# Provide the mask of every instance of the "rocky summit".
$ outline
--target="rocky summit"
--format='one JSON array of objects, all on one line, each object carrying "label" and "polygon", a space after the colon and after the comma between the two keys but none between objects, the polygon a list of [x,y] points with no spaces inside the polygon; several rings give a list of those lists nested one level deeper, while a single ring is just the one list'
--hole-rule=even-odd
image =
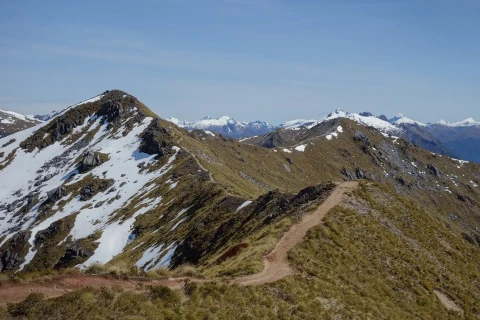
[{"label": "rocky summit", "polygon": [[[286,125],[254,138],[237,140],[201,128],[188,130],[158,117],[133,95],[117,90],[111,90],[66,109],[43,122],[0,139],[0,275],[5,277],[0,286],[0,317],[55,318],[62,306],[62,317],[99,318],[205,318],[214,313],[224,320],[240,313],[243,318],[298,319],[332,318],[419,319],[480,318],[480,165],[433,152],[412,141],[428,140],[424,132],[409,130],[409,140],[382,129],[407,130],[370,114],[352,115],[336,111],[322,121]],[[24,279],[20,284],[8,278]],[[379,120],[385,128],[374,126]]]}]

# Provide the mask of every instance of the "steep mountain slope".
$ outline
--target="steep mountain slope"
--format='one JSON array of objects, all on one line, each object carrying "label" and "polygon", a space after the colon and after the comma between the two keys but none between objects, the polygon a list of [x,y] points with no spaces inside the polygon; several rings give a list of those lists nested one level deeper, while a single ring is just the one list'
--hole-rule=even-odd
[{"label": "steep mountain slope", "polygon": [[[195,263],[218,250],[220,245],[228,245],[236,229],[230,229],[216,235],[213,231],[228,220],[230,216],[244,217],[235,210],[248,200],[237,195],[260,197],[244,210],[245,214],[243,223],[253,223],[252,228],[258,228],[259,218],[277,208],[263,205],[264,198],[281,200],[293,196],[276,193],[264,195],[270,188],[265,189],[260,180],[242,178],[239,189],[229,195],[227,187],[209,182],[211,178],[199,163],[196,155],[179,146],[185,143],[202,150],[205,136],[218,142],[223,140],[201,132],[190,134],[162,120],[154,119],[154,115],[134,97],[119,91],[111,91],[65,110],[51,121],[12,136],[1,150],[0,172],[2,184],[0,199],[1,223],[0,254],[3,270],[41,270],[47,268],[61,268],[78,265],[87,266],[98,262],[125,261],[145,270],[157,267],[189,262]],[[255,218],[249,217],[250,208],[257,208],[257,200],[263,214]],[[283,205],[281,212],[286,214],[294,209]],[[291,203],[296,208],[306,204],[301,201]],[[208,228],[198,228],[198,224],[206,224]],[[198,157],[205,157],[205,153],[199,152]],[[316,193],[315,188],[306,193]]]},{"label": "steep mountain slope", "polygon": [[[113,266],[135,267],[145,272],[191,264],[206,278],[242,276],[263,271],[263,256],[273,249],[283,233],[321,204],[336,186],[329,181],[370,180],[343,205],[348,211],[333,208],[325,225],[309,233],[308,239],[290,253],[290,263],[301,273],[266,287],[249,289],[211,284],[198,284],[190,293],[198,292],[188,303],[199,311],[213,308],[208,299],[219,300],[221,305],[258,306],[258,316],[273,314],[249,299],[247,304],[227,300],[251,294],[264,302],[280,294],[279,310],[288,310],[294,304],[304,306],[295,312],[298,318],[312,318],[317,314],[380,318],[400,312],[398,318],[431,314],[436,318],[448,318],[433,310],[440,306],[433,290],[450,295],[467,315],[478,315],[479,305],[470,297],[478,295],[480,248],[480,166],[431,153],[400,138],[393,137],[344,117],[335,117],[310,128],[280,129],[293,135],[267,148],[197,130],[189,132],[157,117],[133,96],[115,89],[67,109],[50,121],[0,140],[0,203],[0,255],[2,272],[25,272],[72,267],[86,268],[98,262]],[[370,248],[375,248],[375,257],[363,258]],[[58,302],[69,305],[68,299],[84,293],[75,293]],[[423,265],[426,257],[436,264],[431,267]],[[99,293],[88,292],[93,302]],[[350,283],[348,269],[356,274]],[[343,308],[326,308],[334,302]],[[311,303],[299,301],[307,295]],[[326,254],[328,258],[320,259],[319,254]],[[463,264],[468,271],[456,267]]]},{"label": "steep mountain slope", "polygon": [[15,112],[2,110],[0,108],[0,138],[4,137],[11,134],[34,126],[42,122],[31,116],[25,116],[21,114]]},{"label": "steep mountain slope", "polygon": [[214,119],[210,117],[206,117],[200,120],[195,122],[181,121],[175,118],[166,119],[180,127],[190,130],[201,129],[214,132],[228,137],[237,138],[241,138],[251,136],[264,134],[272,130],[274,127],[266,122],[260,121],[248,122],[240,122],[226,116]]}]

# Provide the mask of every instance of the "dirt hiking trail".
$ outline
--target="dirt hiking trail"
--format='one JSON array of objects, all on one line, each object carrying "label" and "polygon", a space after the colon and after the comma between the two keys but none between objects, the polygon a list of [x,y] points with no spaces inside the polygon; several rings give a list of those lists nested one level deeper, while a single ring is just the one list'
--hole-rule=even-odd
[{"label": "dirt hiking trail", "polygon": [[339,185],[334,189],[332,193],[312,214],[306,216],[298,223],[292,226],[283,236],[276,245],[272,252],[264,258],[265,269],[260,273],[238,278],[232,282],[245,286],[254,285],[260,285],[277,281],[285,277],[294,273],[288,263],[288,252],[301,242],[309,229],[320,224],[328,212],[334,207],[341,202],[345,193],[353,191],[358,185],[358,181],[350,181]]},{"label": "dirt hiking trail", "polygon": [[[54,298],[73,290],[87,287],[102,288],[120,287],[124,290],[142,292],[148,286],[156,286],[161,285],[166,286],[173,290],[181,289],[185,281],[204,282],[209,280],[182,278],[176,278],[156,280],[147,280],[142,278],[125,280],[93,275],[77,275],[73,276],[60,276],[45,280],[25,281],[27,282],[9,281],[0,282],[0,306],[23,301],[31,293],[36,292],[43,293],[46,298]],[[301,242],[309,229],[320,224],[328,212],[335,206],[341,202],[345,193],[353,191],[358,185],[358,181],[350,181],[338,185],[331,194],[313,213],[306,216],[299,222],[290,228],[277,243],[274,249],[264,259],[265,268],[261,273],[232,279],[231,283],[238,284],[243,286],[260,285],[277,281],[294,273],[288,263],[288,252]]]}]

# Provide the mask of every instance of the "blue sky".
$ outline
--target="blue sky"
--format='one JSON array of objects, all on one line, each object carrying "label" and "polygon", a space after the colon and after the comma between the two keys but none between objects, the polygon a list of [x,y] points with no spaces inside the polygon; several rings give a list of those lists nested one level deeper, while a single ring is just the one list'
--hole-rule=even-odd
[{"label": "blue sky", "polygon": [[353,112],[366,111],[391,116],[401,112],[412,118],[425,122],[441,120],[458,121],[471,116],[480,121],[480,18],[480,2],[476,0],[429,1],[415,0],[337,0],[333,1],[277,0],[207,0],[121,1],[0,1],[0,108],[27,113],[43,113],[75,103],[112,88],[117,88],[135,95],[160,116],[194,120],[207,116],[229,115],[240,120],[265,120],[275,124],[293,118],[318,118],[337,108]]}]

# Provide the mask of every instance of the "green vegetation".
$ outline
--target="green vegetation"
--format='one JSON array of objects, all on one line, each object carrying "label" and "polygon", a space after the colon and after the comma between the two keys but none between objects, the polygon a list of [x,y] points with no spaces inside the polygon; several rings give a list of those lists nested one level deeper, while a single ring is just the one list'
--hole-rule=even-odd
[{"label": "green vegetation", "polygon": [[15,158],[16,150],[15,148],[14,150],[7,155],[0,163],[0,171],[7,167],[13,160]]},{"label": "green vegetation", "polygon": [[[290,253],[290,262],[299,274],[272,284],[254,287],[243,287],[216,282],[198,283],[186,282],[181,291],[173,291],[164,287],[143,289],[138,292],[123,292],[119,289],[104,290],[82,289],[48,301],[37,295],[32,295],[24,303],[11,305],[3,313],[4,318],[15,317],[61,319],[69,318],[86,319],[104,318],[109,319],[123,318],[128,319],[231,319],[233,314],[238,319],[319,319],[346,318],[403,319],[417,318],[422,319],[476,319],[480,314],[480,306],[477,298],[480,294],[480,253],[477,247],[464,240],[429,212],[385,187],[363,184],[357,192],[328,214],[323,224],[310,230],[304,242]],[[463,310],[463,314],[445,309],[434,294],[434,289],[442,292]]]},{"label": "green vegetation", "polygon": [[[212,137],[200,131],[188,132],[157,118],[143,134],[141,147],[157,155],[157,160],[139,166],[138,171],[145,174],[163,169],[175,146],[181,147],[170,167],[109,216],[110,222],[120,222],[130,218],[139,210],[149,207],[149,211],[137,216],[132,229],[133,241],[108,264],[88,267],[85,273],[124,279],[162,279],[172,277],[204,278],[205,282],[195,283],[187,281],[181,291],[173,291],[163,287],[150,288],[140,287],[135,292],[125,292],[119,289],[82,289],[48,301],[39,295],[32,295],[23,303],[0,310],[0,316],[17,318],[138,319],[229,319],[233,317],[243,319],[273,318],[284,319],[364,319],[454,319],[462,315],[442,307],[435,293],[440,292],[461,309],[466,320],[480,317],[480,307],[477,301],[480,294],[480,222],[479,218],[480,192],[474,185],[479,184],[478,165],[460,163],[448,158],[437,156],[401,140],[395,141],[349,120],[339,119],[329,130],[340,124],[344,129],[336,138],[329,140],[314,130],[292,141],[272,150],[218,136]],[[347,180],[353,177],[370,179],[347,196],[347,200],[328,214],[323,224],[310,230],[304,242],[290,252],[290,264],[298,273],[272,284],[246,288],[226,283],[230,278],[261,272],[265,254],[271,251],[284,232],[305,215],[311,212],[328,196],[335,185],[331,181]],[[61,121],[52,122],[21,144],[28,151],[54,143],[53,138],[69,143],[92,139],[96,132],[88,126],[77,134],[71,134],[74,127],[84,123],[86,117],[95,114],[105,117],[112,137],[126,133],[145,116],[157,117],[132,96],[123,97],[124,92],[110,91],[102,100],[67,111]],[[95,251],[101,231],[74,242],[68,235],[77,211],[38,232],[35,241],[36,255],[24,272],[8,275],[18,280],[45,279],[72,272],[70,268],[85,261]],[[77,182],[67,181],[62,185],[69,196],[87,199],[99,192],[107,192],[114,181],[86,173]],[[148,248],[175,248],[169,268],[150,271],[134,267]],[[41,208],[38,222],[65,208],[67,201],[60,199],[55,203]],[[28,251],[28,233],[20,234],[14,252],[23,257]],[[138,116],[115,119],[114,114],[132,115],[135,110],[140,110]],[[93,204],[100,206],[115,200],[113,191],[110,199]],[[306,144],[304,153],[293,149],[297,144]],[[6,166],[15,155],[14,151],[3,160]],[[102,163],[110,161],[107,154],[99,154]],[[155,265],[163,256],[159,256],[145,263]],[[364,138],[356,140],[352,138],[360,131]],[[236,210],[248,200],[253,201],[241,210]],[[2,255],[11,244],[11,239],[2,249]]]}]

